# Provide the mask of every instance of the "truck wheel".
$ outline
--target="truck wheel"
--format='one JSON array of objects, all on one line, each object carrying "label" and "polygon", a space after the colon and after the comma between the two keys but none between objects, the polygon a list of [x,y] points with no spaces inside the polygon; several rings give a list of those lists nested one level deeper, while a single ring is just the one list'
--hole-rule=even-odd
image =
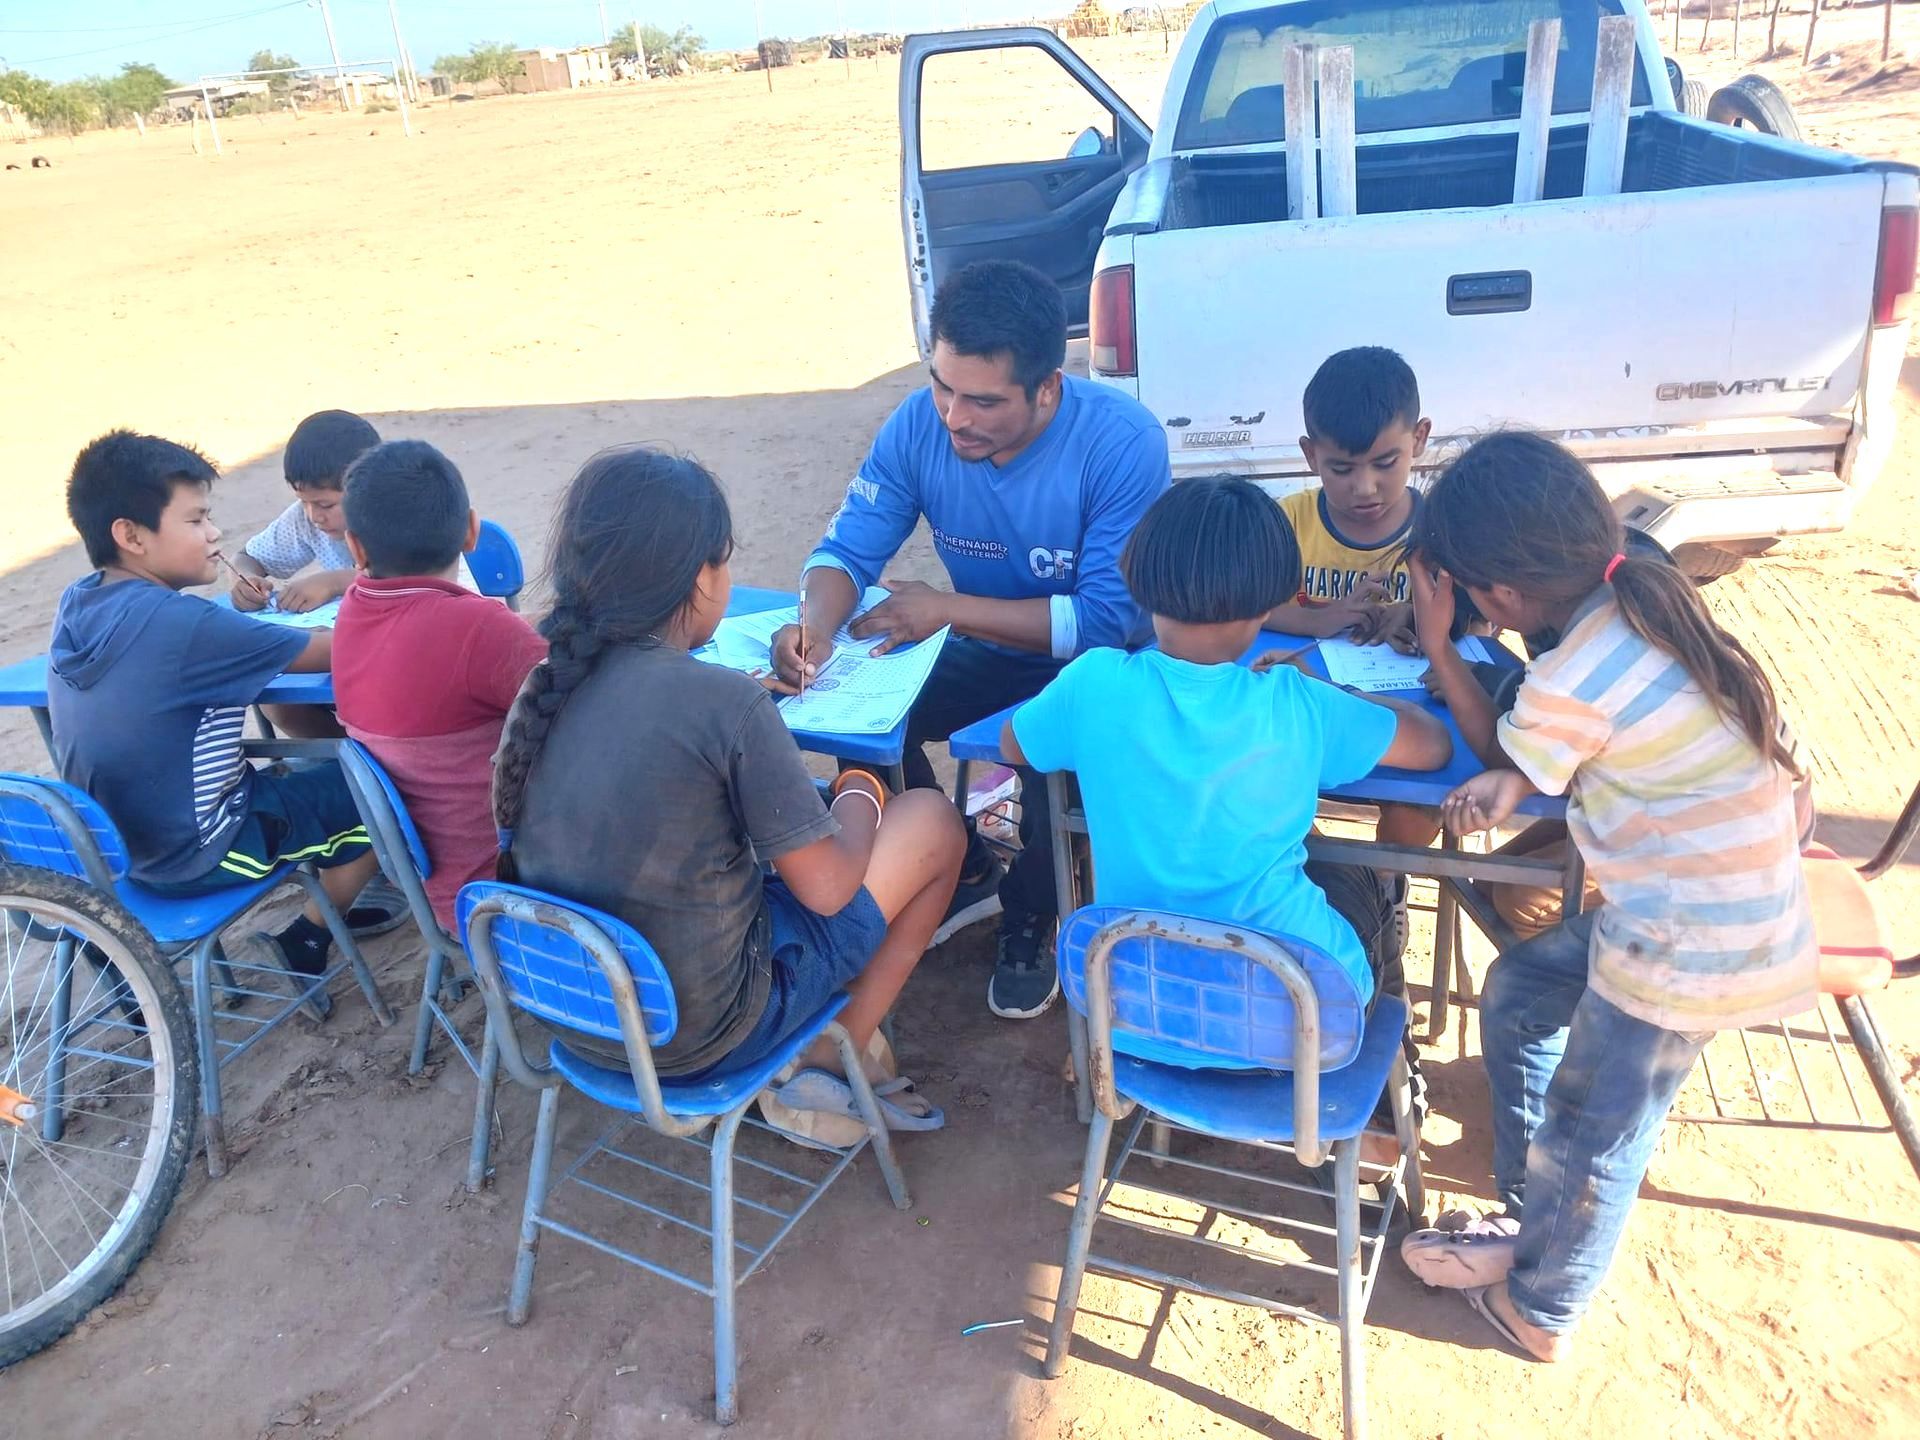
[{"label": "truck wheel", "polygon": [[1685,80],[1678,98],[1681,113],[1690,117],[1703,118],[1707,116],[1709,105],[1709,93],[1703,82],[1695,80]]},{"label": "truck wheel", "polygon": [[1802,140],[1802,133],[1787,97],[1776,85],[1761,75],[1747,75],[1714,92],[1708,102],[1705,113],[1707,119],[1730,126],[1752,128],[1762,133],[1797,142]]},{"label": "truck wheel", "polygon": [[1680,570],[1699,586],[1736,572],[1749,558],[1765,554],[1776,547],[1778,540],[1756,540],[1723,544],[1691,543],[1678,546],[1674,552],[1674,561]]}]

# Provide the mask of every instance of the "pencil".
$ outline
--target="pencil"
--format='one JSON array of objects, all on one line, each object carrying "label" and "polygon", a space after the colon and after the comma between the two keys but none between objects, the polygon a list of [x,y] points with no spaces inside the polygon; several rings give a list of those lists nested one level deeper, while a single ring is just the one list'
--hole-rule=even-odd
[{"label": "pencil", "polygon": [[262,587],[256,578],[239,571],[237,567],[223,552],[215,551],[215,556],[234,576],[239,581],[243,582],[260,600],[267,601],[271,600],[271,591]]}]

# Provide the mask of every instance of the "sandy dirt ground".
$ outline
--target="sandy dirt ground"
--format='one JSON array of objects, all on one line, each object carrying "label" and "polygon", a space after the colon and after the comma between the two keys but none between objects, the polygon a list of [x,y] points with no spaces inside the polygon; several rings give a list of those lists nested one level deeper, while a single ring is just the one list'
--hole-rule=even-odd
[{"label": "sandy dirt ground", "polygon": [[[786,585],[877,425],[916,382],[897,226],[895,66],[863,62],[752,76],[427,108],[410,143],[391,114],[227,123],[223,158],[195,156],[183,130],[38,143],[54,169],[0,174],[0,662],[40,651],[58,589],[84,567],[61,513],[61,483],[76,447],[112,424],[198,441],[222,464],[220,523],[248,535],[286,502],[277,447],[303,413],[339,405],[443,446],[463,465],[483,512],[507,523],[537,561],[555,496],[582,459],[608,442],[662,441],[697,453],[725,479],[736,507],[742,581]],[[327,1025],[285,1033],[230,1074],[236,1165],[219,1183],[192,1176],[155,1251],[124,1292],[72,1337],[0,1379],[0,1434],[150,1437],[672,1437],[710,1434],[707,1302],[562,1241],[545,1247],[531,1324],[511,1331],[502,1314],[534,1105],[505,1088],[495,1187],[471,1198],[460,1187],[472,1087],[456,1066],[407,1081],[405,1025],[385,1031],[346,993]],[[859,1164],[741,1294],[743,1437],[1154,1437],[1338,1434],[1337,1352],[1332,1331],[1096,1277],[1088,1282],[1071,1367],[1052,1384],[1037,1372],[1083,1141],[1061,1079],[1062,1019],[1008,1026],[983,1009],[991,937],[978,929],[931,955],[903,1001],[900,1058],[952,1118],[947,1132],[901,1143],[916,1207],[893,1213],[870,1163]],[[1895,1435],[1920,1433],[1910,1338],[1920,1321],[1920,1189],[1868,1095],[1863,1130],[1679,1123],[1668,1127],[1625,1247],[1571,1365],[1545,1371],[1511,1358],[1453,1296],[1424,1292],[1389,1261],[1365,1337],[1374,1435],[1415,1437]],[[1815,761],[1827,839],[1849,855],[1869,854],[1920,768],[1920,610],[1904,582],[1920,562],[1920,361],[1908,361],[1899,453],[1847,536],[1792,544],[1711,591],[1714,606],[1770,664]],[[1919,160],[1920,69],[1876,79],[1878,14],[1841,11],[1822,20],[1821,65],[1773,64],[1813,140]],[[1426,1053],[1437,1111],[1424,1147],[1433,1204],[1488,1195],[1486,1103],[1470,1006]],[[983,69],[978,114],[1048,154],[1078,126]],[[1090,58],[1150,117],[1166,65],[1157,39],[1089,44]],[[1879,1003],[1902,1070],[1915,1075],[1920,991]],[[419,956],[397,936],[372,949],[396,1005],[418,993]],[[39,741],[17,714],[0,724],[0,765],[44,770]],[[1890,916],[1912,946],[1916,872],[1907,866],[1883,883]],[[1696,60],[1692,19],[1681,58],[1710,82],[1751,68],[1724,45]],[[655,1232],[643,1241],[698,1269],[698,1244]],[[563,1148],[599,1122],[577,1102],[563,1119]],[[1823,1114],[1845,1110],[1837,1078],[1821,1073]],[[930,574],[929,550],[914,541],[900,571]],[[1019,1317],[1027,1323],[962,1339],[964,1325]]]}]

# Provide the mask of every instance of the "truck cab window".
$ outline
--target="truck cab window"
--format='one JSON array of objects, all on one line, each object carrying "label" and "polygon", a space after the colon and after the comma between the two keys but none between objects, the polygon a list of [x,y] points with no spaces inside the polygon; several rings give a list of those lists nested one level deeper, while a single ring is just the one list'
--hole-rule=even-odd
[{"label": "truck cab window", "polygon": [[[1354,50],[1356,131],[1362,134],[1515,119],[1519,115],[1529,25],[1536,19],[1560,18],[1562,29],[1553,100],[1554,113],[1584,112],[1590,103],[1599,19],[1622,13],[1618,0],[1308,0],[1237,14],[1214,27],[1199,58],[1177,133],[1177,149],[1275,142],[1284,139],[1284,54],[1290,45],[1351,46]],[[1651,104],[1645,69],[1636,67],[1632,104]]]}]

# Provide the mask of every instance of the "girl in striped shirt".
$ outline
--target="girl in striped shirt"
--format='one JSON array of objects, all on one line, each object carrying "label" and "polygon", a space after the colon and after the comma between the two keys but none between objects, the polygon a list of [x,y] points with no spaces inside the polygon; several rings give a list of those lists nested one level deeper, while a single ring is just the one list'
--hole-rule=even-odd
[{"label": "girl in striped shirt", "polygon": [[[1502,432],[1470,446],[1432,487],[1412,541],[1416,629],[1433,666],[1429,679],[1489,768],[1449,796],[1443,815],[1456,834],[1493,829],[1534,793],[1567,796],[1567,828],[1602,896],[1599,904],[1504,952],[1490,969],[1480,1002],[1501,1213],[1457,1227],[1416,1232],[1402,1244],[1406,1264],[1425,1282],[1458,1289],[1522,1353],[1547,1362],[1566,1358],[1573,1330],[1606,1273],[1675,1094],[1712,1033],[1794,1015],[1816,1003],[1817,948],[1798,852],[1794,786],[1801,769],[1782,732],[1771,684],[1753,656],[1715,622],[1684,575],[1661,561],[1627,554],[1622,528],[1592,472],[1561,446],[1535,435]],[[1550,627],[1562,638],[1529,666],[1510,713],[1500,716],[1447,640],[1457,583],[1494,624],[1528,634]]]}]

